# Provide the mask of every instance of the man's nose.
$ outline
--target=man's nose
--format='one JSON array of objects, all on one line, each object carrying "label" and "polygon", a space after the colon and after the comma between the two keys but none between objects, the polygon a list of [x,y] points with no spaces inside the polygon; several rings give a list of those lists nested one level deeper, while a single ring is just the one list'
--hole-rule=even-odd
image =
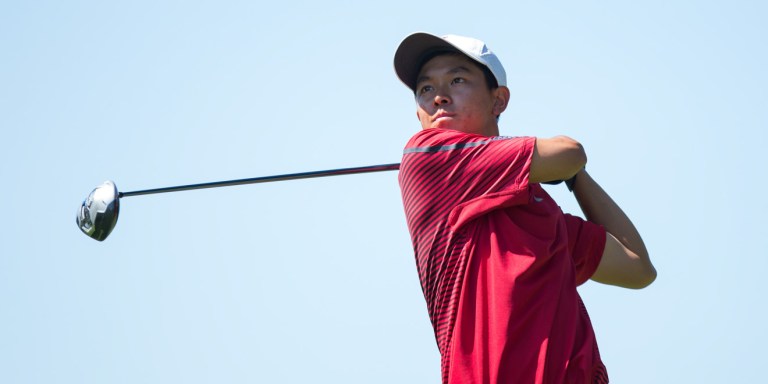
[{"label": "man's nose", "polygon": [[451,101],[450,97],[444,92],[438,92],[435,96],[434,101],[434,105],[437,106],[444,104],[449,104]]}]

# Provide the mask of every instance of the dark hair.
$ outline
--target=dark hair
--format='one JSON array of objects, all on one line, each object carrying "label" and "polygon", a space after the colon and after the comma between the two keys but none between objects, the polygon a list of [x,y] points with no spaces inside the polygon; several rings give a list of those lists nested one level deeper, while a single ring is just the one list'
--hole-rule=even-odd
[{"label": "dark hair", "polygon": [[[429,61],[438,56],[447,55],[455,55],[468,57],[471,63],[483,73],[488,90],[493,90],[499,87],[497,79],[490,70],[489,68],[484,65],[465,55],[459,51],[454,50],[441,49],[425,53],[419,63],[416,73],[420,72],[422,67]],[[418,90],[414,89],[414,94],[416,94]]]}]

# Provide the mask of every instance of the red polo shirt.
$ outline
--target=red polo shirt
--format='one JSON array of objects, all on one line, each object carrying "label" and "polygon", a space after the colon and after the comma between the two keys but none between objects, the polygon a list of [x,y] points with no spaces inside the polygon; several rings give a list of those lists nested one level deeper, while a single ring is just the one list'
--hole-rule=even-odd
[{"label": "red polo shirt", "polygon": [[443,383],[608,383],[607,373],[600,358],[594,333],[586,310],[575,288],[594,274],[606,243],[603,227],[563,213],[551,197],[537,184],[527,183],[535,141],[533,137],[487,137],[440,129],[419,131],[406,145],[399,175],[399,180],[422,288],[442,359],[441,364]]}]

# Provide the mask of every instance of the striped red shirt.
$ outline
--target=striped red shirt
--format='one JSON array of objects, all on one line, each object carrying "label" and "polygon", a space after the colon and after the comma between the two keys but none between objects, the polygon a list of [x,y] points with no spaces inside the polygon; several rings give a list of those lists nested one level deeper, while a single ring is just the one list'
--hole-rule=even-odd
[{"label": "striped red shirt", "polygon": [[599,263],[605,243],[605,232],[602,227],[563,213],[551,197],[537,184],[528,184],[528,177],[535,141],[533,137],[488,137],[441,129],[427,129],[419,132],[406,144],[400,170],[399,179],[408,226],[412,239],[419,276],[440,353],[443,383],[608,383],[607,373],[601,361],[590,320],[576,288],[593,274]]}]

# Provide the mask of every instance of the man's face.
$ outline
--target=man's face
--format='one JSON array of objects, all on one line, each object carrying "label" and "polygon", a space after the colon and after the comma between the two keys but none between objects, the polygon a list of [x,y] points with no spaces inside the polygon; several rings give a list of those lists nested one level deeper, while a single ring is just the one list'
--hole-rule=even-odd
[{"label": "man's face", "polygon": [[502,93],[507,92],[505,87],[489,90],[483,72],[466,56],[458,54],[438,55],[424,64],[418,74],[416,88],[417,114],[423,129],[438,128],[450,129],[487,136],[495,136],[499,134],[496,118],[506,107],[508,96],[504,98]]}]

